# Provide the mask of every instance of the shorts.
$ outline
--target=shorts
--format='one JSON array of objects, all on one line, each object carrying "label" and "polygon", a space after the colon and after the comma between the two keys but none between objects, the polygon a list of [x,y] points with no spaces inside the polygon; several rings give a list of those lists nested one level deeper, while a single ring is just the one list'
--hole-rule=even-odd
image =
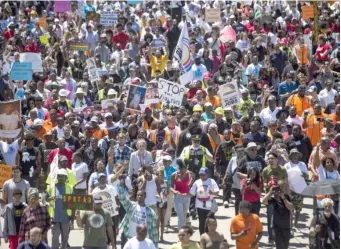
[{"label": "shorts", "polygon": [[303,204],[304,198],[303,196],[296,193],[292,193],[291,201],[294,207],[295,212],[296,211],[300,211],[299,212],[303,209],[304,203]]},{"label": "shorts", "polygon": [[167,209],[167,202],[164,202],[162,203],[162,207],[160,206],[161,202],[157,202],[157,208],[166,209]]}]

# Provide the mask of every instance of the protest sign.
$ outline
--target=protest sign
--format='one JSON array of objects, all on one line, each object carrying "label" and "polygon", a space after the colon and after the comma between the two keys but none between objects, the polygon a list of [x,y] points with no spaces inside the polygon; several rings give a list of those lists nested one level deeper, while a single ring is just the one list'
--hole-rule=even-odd
[{"label": "protest sign", "polygon": [[118,14],[113,11],[101,11],[100,18],[100,24],[104,26],[112,26],[112,25],[117,23],[118,21]]},{"label": "protest sign", "polygon": [[213,9],[205,9],[205,21],[210,23],[219,22],[221,21],[220,10],[220,9],[215,8]]},{"label": "protest sign", "polygon": [[129,87],[126,105],[126,108],[135,111],[141,111],[140,104],[145,104],[145,101],[146,89],[147,88],[139,86],[130,84]]},{"label": "protest sign", "polygon": [[43,18],[39,18],[38,20],[40,28],[45,29],[47,28],[47,18],[45,17],[41,17]]},{"label": "protest sign", "polygon": [[141,3],[141,0],[128,0],[127,3],[127,4],[131,4],[132,5]]},{"label": "protest sign", "polygon": [[158,92],[158,82],[151,82],[153,83],[149,83],[146,92],[146,99],[145,101],[146,105],[155,104],[160,102]]},{"label": "protest sign", "polygon": [[110,214],[112,216],[118,215],[117,204],[116,206],[116,201],[113,201],[118,194],[117,193],[115,188],[111,187],[110,188],[106,188],[106,189],[99,192],[95,192],[94,191],[93,196],[98,196],[102,197],[103,202],[102,207],[103,209],[107,210]]},{"label": "protest sign", "polygon": [[12,178],[12,167],[4,164],[0,164],[0,188],[2,188],[5,182],[10,179]]},{"label": "protest sign", "polygon": [[89,49],[89,45],[88,43],[80,42],[71,42],[69,43],[70,45],[70,49],[76,51],[87,51]]},{"label": "protest sign", "polygon": [[9,22],[6,20],[0,20],[0,33],[3,33],[6,29]]},{"label": "protest sign", "polygon": [[170,81],[161,78],[159,79],[158,88],[159,99],[161,103],[162,102],[167,103],[173,106],[180,107],[182,104],[185,88],[185,87],[179,84],[174,83]]},{"label": "protest sign", "polygon": [[301,173],[300,169],[290,168],[292,169],[287,169],[288,178],[289,188],[296,193],[301,194],[303,191],[307,186],[307,184],[305,180],[302,176],[302,171]]},{"label": "protest sign", "polygon": [[43,72],[42,62],[41,55],[42,54],[36,53],[21,53],[20,56],[20,62],[31,62],[32,64],[32,69],[33,73],[36,72]]},{"label": "protest sign", "polygon": [[10,74],[10,79],[13,80],[32,80],[32,63],[30,62],[14,62],[12,65],[11,71]]},{"label": "protest sign", "polygon": [[100,14],[99,14],[94,11],[89,11],[86,16],[86,20],[88,21],[92,21],[99,22],[100,20]]},{"label": "protest sign", "polygon": [[71,194],[73,195],[63,195],[63,199],[64,207],[65,209],[82,210],[93,210],[93,199],[92,195],[75,195]]},{"label": "protest sign", "polygon": [[15,101],[1,102],[0,103],[0,137],[9,138],[17,138],[20,133],[21,129],[18,124],[21,119],[20,120],[21,112],[21,105],[20,100],[13,100]]},{"label": "protest sign", "polygon": [[99,70],[96,66],[95,59],[93,58],[89,58],[91,59],[87,59],[86,61],[88,69],[89,77],[90,81],[93,81],[100,80],[100,68]]},{"label": "protest sign", "polygon": [[62,0],[64,1],[55,1],[55,12],[66,12],[71,10],[71,6],[70,1],[66,0]]},{"label": "protest sign", "polygon": [[221,98],[223,107],[230,107],[238,104],[241,102],[240,97],[240,95],[237,83],[235,80],[220,86],[219,87],[219,94]]},{"label": "protest sign", "polygon": [[305,20],[307,20],[311,18],[314,18],[314,6],[310,5],[310,6],[308,5],[304,5],[306,6],[301,6],[302,12],[302,18]]}]

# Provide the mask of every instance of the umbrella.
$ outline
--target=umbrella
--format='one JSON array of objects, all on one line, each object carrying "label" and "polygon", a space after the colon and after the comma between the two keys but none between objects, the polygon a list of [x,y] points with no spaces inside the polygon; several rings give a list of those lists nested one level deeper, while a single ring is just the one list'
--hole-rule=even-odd
[{"label": "umbrella", "polygon": [[339,180],[326,180],[322,181],[316,182],[311,183],[305,188],[301,194],[301,195],[310,197],[314,197],[317,195],[330,195],[339,194],[340,192],[340,184]]}]

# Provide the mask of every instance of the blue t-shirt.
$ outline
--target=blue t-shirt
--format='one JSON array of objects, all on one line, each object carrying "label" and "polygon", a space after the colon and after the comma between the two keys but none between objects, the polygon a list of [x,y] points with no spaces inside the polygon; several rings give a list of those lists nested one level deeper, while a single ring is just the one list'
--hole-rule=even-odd
[{"label": "blue t-shirt", "polygon": [[169,167],[165,168],[164,172],[164,176],[167,181],[168,186],[170,189],[171,183],[171,177],[173,173],[177,171],[177,169],[175,167],[171,166]]},{"label": "blue t-shirt", "polygon": [[[281,83],[280,84],[278,90],[278,95],[282,95],[287,93],[291,93],[292,92],[298,88],[298,86],[296,82],[292,82],[289,84],[288,85],[286,81],[285,81]],[[282,98],[282,103],[285,104],[288,98]]]},{"label": "blue t-shirt", "polygon": [[66,223],[69,221],[68,216],[66,210],[63,205],[63,196],[66,192],[65,185],[55,185],[55,196],[56,198],[55,203],[54,216],[53,221],[55,222]]}]

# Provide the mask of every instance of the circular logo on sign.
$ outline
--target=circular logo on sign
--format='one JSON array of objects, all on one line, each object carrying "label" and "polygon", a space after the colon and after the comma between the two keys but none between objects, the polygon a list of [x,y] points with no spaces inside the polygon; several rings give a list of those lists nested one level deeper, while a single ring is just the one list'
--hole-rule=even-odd
[{"label": "circular logo on sign", "polygon": [[104,219],[102,215],[98,214],[92,214],[89,219],[89,221],[90,225],[94,228],[98,228],[102,227],[104,223]]},{"label": "circular logo on sign", "polygon": [[186,136],[187,139],[190,139],[191,138],[191,134],[189,133],[187,133]]}]

